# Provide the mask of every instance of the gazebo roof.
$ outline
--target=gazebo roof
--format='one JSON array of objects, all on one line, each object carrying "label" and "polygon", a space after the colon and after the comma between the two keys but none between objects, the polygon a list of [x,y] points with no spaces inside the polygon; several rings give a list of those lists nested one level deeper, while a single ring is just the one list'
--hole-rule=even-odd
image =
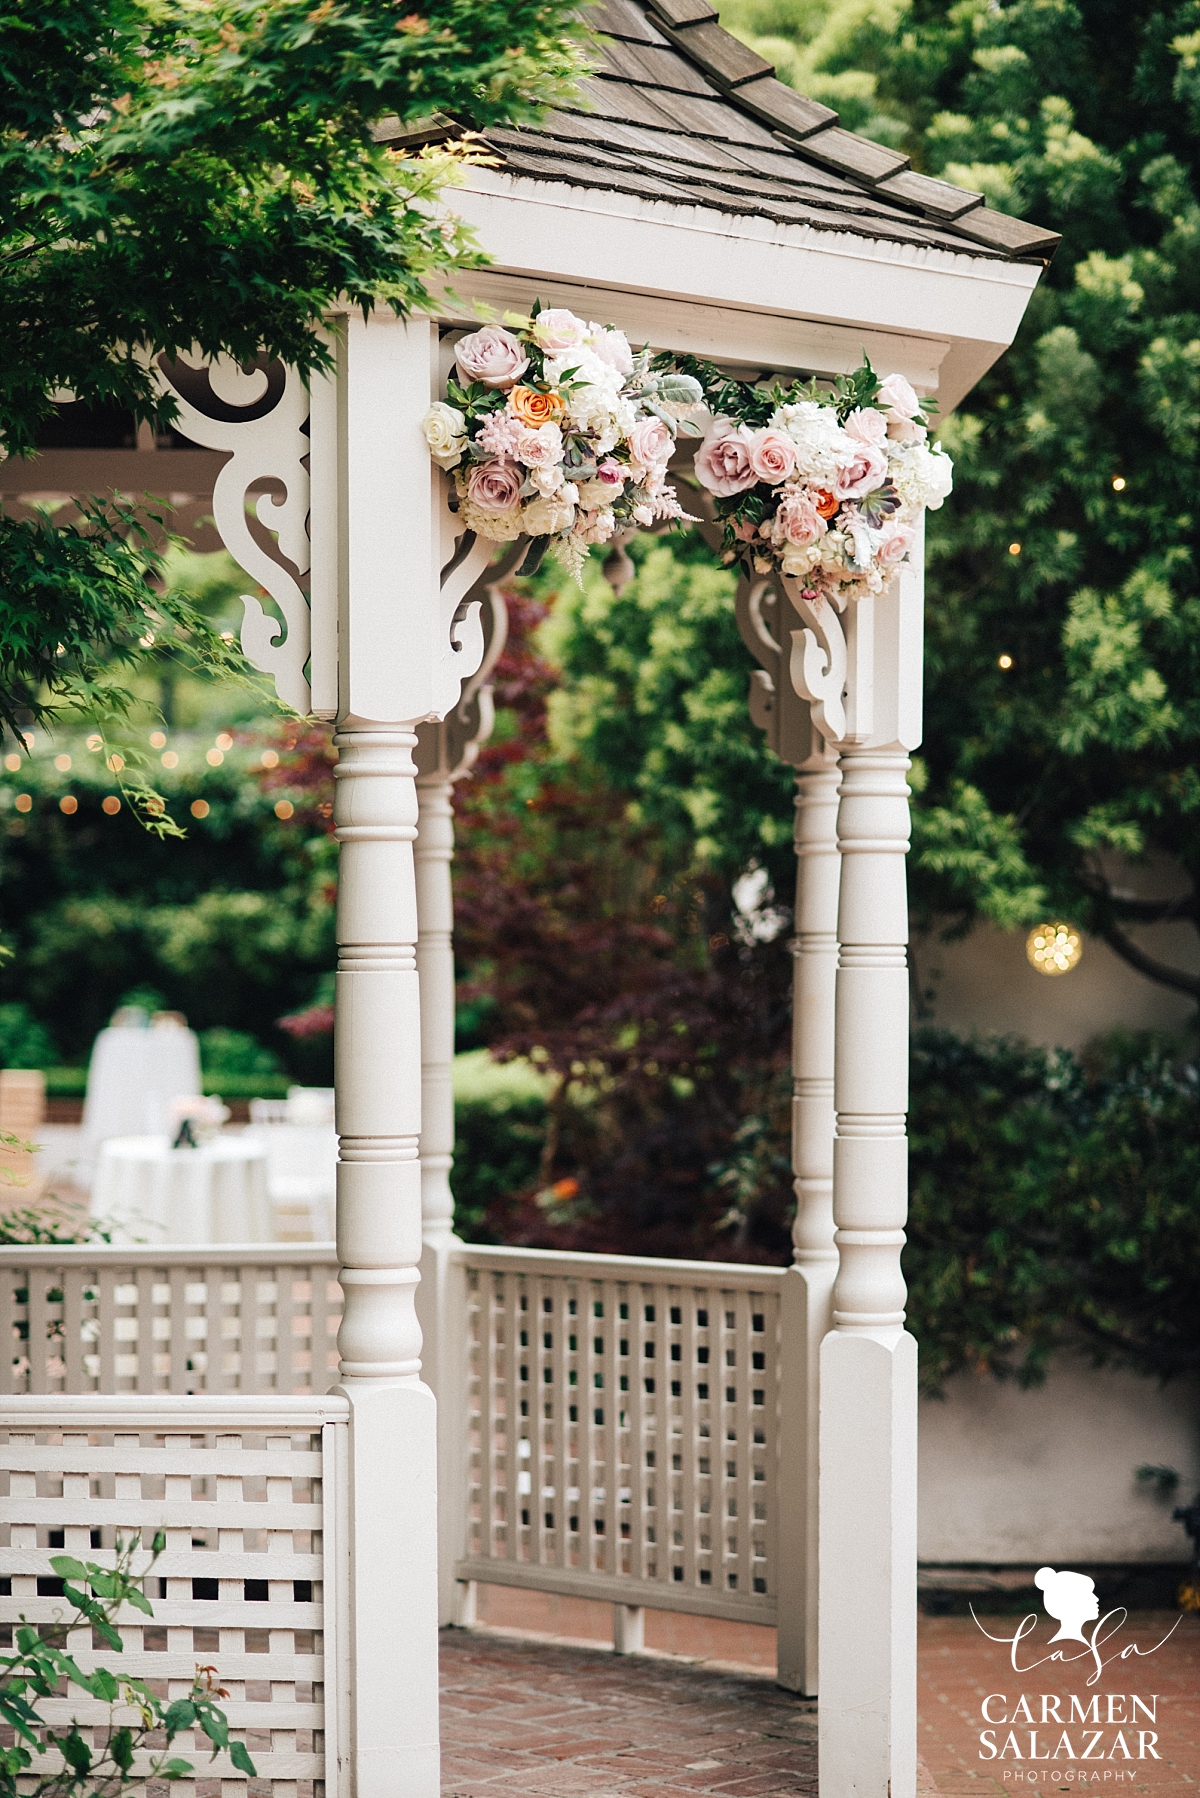
[{"label": "gazebo roof", "polygon": [[600,61],[581,87],[586,109],[555,109],[533,129],[490,129],[484,136],[511,176],[560,183],[876,239],[1004,261],[1048,261],[1059,240],[1056,234],[984,206],[982,195],[912,171],[908,157],[839,127],[837,113],[776,80],[772,66],[722,28],[709,0],[598,0],[586,10],[599,35]]}]

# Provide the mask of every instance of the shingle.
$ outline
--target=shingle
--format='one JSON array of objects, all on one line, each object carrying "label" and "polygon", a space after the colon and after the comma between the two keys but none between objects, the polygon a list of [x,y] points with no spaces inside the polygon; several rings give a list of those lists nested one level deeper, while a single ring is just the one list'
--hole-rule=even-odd
[{"label": "shingle", "polygon": [[742,83],[774,76],[774,66],[721,28],[714,17],[701,22],[674,29],[664,28],[670,40],[724,86],[736,88]]},{"label": "shingle", "polygon": [[712,96],[714,91],[711,84],[694,64],[671,48],[636,44],[609,39],[602,44],[603,61],[594,73],[601,78],[610,73],[620,78],[657,88]]},{"label": "shingle", "polygon": [[666,40],[635,0],[593,0],[584,10],[585,21],[600,32],[637,42],[664,45]]},{"label": "shingle", "polygon": [[801,140],[807,139],[812,133],[837,122],[838,114],[831,109],[800,94],[771,75],[739,87],[737,91],[738,104],[751,110],[777,130],[782,130]]},{"label": "shingle", "polygon": [[717,10],[706,0],[653,0],[653,9],[668,26],[678,27],[706,20],[717,20]]},{"label": "shingle", "polygon": [[958,187],[950,183],[907,170],[876,185],[875,191],[917,206],[925,213],[942,220],[953,221],[982,203],[983,197],[980,193]]},{"label": "shingle", "polygon": [[974,240],[1002,250],[1012,257],[1050,258],[1062,239],[1059,234],[985,207],[979,207],[955,222],[955,230]]},{"label": "shingle", "polygon": [[805,140],[803,148],[805,156],[812,156],[837,170],[873,184],[907,168],[909,159],[880,145],[851,133],[840,127],[832,127],[816,133]]}]

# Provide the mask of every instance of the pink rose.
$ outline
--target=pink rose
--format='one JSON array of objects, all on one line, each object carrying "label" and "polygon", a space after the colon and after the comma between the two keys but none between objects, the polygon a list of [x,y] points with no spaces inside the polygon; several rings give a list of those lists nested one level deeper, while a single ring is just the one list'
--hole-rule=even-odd
[{"label": "pink rose", "polygon": [[758,478],[772,485],[779,485],[791,474],[796,465],[797,455],[795,442],[781,431],[765,428],[754,433],[749,448],[749,462]]},{"label": "pink rose", "polygon": [[750,445],[754,435],[744,425],[735,427],[729,418],[718,418],[695,454],[695,473],[701,484],[717,497],[728,497],[752,487],[759,478],[750,460]]},{"label": "pink rose", "polygon": [[506,512],[518,503],[523,482],[522,470],[515,464],[506,460],[493,460],[474,464],[467,477],[467,497],[482,512]]},{"label": "pink rose", "polygon": [[499,326],[487,326],[461,339],[455,348],[455,358],[460,372],[468,383],[478,381],[489,387],[501,390],[509,389],[530,365],[520,342],[509,332]]},{"label": "pink rose", "polygon": [[615,489],[622,487],[627,477],[627,471],[613,458],[609,457],[598,463],[596,471],[596,480],[611,486]]},{"label": "pink rose", "polygon": [[887,412],[900,414],[904,418],[913,419],[921,410],[921,403],[912,386],[903,375],[892,374],[881,383],[877,397],[879,403]]},{"label": "pink rose", "polygon": [[819,513],[811,496],[803,489],[794,489],[786,494],[772,522],[771,532],[773,539],[802,547],[810,546],[829,530],[827,522]]},{"label": "pink rose", "polygon": [[882,484],[887,474],[886,456],[882,450],[868,443],[856,443],[854,461],[836,471],[832,485],[833,495],[840,500],[855,498],[871,492]]},{"label": "pink rose", "polygon": [[631,461],[646,469],[669,459],[674,446],[671,434],[662,420],[653,416],[644,416],[636,421],[628,435],[628,448]]},{"label": "pink rose", "polygon": [[588,328],[591,334],[590,347],[599,358],[623,377],[631,376],[633,369],[633,354],[627,338],[624,333],[614,328],[604,328],[591,323]]},{"label": "pink rose", "polygon": [[478,443],[492,455],[503,458],[515,457],[523,428],[519,422],[504,412],[490,414],[479,434]]},{"label": "pink rose", "polygon": [[531,336],[548,357],[556,358],[585,345],[588,333],[587,325],[567,309],[555,308],[542,311],[532,323]]},{"label": "pink rose", "polygon": [[517,425],[517,441],[515,451],[517,459],[528,468],[546,469],[561,462],[563,453],[562,433],[557,424],[550,423],[534,429]]},{"label": "pink rose", "polygon": [[880,541],[875,555],[879,564],[883,568],[893,568],[903,561],[912,545],[915,535],[913,527],[894,520],[884,524],[880,533]]},{"label": "pink rose", "polygon": [[874,408],[857,408],[848,416],[843,427],[846,433],[857,441],[870,444],[876,447],[882,447],[888,433],[888,422],[883,413]]}]

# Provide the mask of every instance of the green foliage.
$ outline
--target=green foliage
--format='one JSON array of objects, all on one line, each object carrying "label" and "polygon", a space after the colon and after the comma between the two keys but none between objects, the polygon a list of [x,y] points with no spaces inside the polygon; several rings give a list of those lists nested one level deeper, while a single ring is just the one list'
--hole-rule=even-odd
[{"label": "green foliage", "polygon": [[[980,916],[1010,927],[1049,907],[1090,928],[1143,974],[1200,998],[1200,976],[1147,955],[1128,928],[1170,917],[1199,923],[1200,588],[1193,463],[1200,438],[1200,15],[1194,1],[1142,0],[1116,10],[1109,0],[966,0],[729,0],[722,21],[779,62],[785,78],[842,110],[843,123],[905,149],[917,167],[983,191],[990,202],[1062,231],[1064,243],[1033,298],[1017,342],[940,433],[957,462],[954,499],[929,521],[925,787],[915,817],[914,891],[921,912],[966,926]],[[1182,899],[1145,901],[1134,896],[1121,858],[1168,857],[1184,869],[1190,889]]]},{"label": "green foliage", "polygon": [[910,1125],[911,1206],[905,1262],[911,1326],[920,1341],[922,1380],[933,1391],[959,1370],[1016,1375],[1025,1385],[1041,1379],[1053,1350],[1080,1346],[1098,1363],[1115,1363],[1164,1380],[1200,1368],[1200,1321],[1193,1298],[1200,1273],[1200,1091],[1196,1069],[1161,1042],[1116,1036],[1084,1057],[1001,1039],[964,1042],[947,1032],[925,1030],[914,1039]]},{"label": "green foliage", "polygon": [[0,1003],[0,1067],[19,1069],[43,1069],[55,1063],[58,1057],[51,1035],[42,1023],[34,1018],[27,1005],[20,1002]]},{"label": "green foliage", "polygon": [[[464,226],[438,203],[470,149],[465,144],[412,156],[377,142],[373,127],[388,115],[404,126],[442,114],[460,122],[440,135],[461,137],[461,128],[525,117],[562,95],[580,69],[580,29],[566,0],[432,0],[421,14],[388,0],[58,0],[5,0],[0,9],[0,309],[8,325],[0,382],[0,445],[10,454],[29,455],[61,391],[90,407],[117,407],[164,428],[174,413],[154,382],[154,360],[198,348],[246,363],[264,354],[312,370],[330,357],[318,327],[338,296],[405,313],[428,300],[428,280],[480,259]],[[123,508],[91,507],[80,528],[43,519],[0,519],[0,716],[69,703],[119,714],[130,705],[130,690],[101,665],[136,662],[145,637],[182,623],[169,593],[155,597],[145,583],[157,560]],[[220,639],[194,617],[184,625],[193,650],[221,659]]]},{"label": "green foliage", "polygon": [[764,861],[780,883],[790,878],[793,774],[771,757],[746,711],[749,658],[738,636],[733,604],[736,576],[712,564],[711,550],[691,536],[669,542],[635,541],[629,547],[638,572],[618,598],[593,565],[585,573],[584,590],[561,592],[545,635],[546,650],[563,669],[563,685],[550,699],[551,740],[558,752],[583,757],[632,800],[631,816],[662,833],[672,860],[684,869],[696,862],[733,877],[754,860]]},{"label": "green foliage", "polygon": [[[228,1719],[215,1700],[226,1695],[212,1680],[213,1669],[197,1668],[189,1693],[165,1704],[148,1682],[101,1667],[86,1673],[68,1651],[71,1631],[85,1625],[111,1652],[124,1652],[117,1621],[126,1605],[151,1618],[154,1612],[142,1586],[166,1542],[161,1532],[155,1537],[147,1566],[134,1572],[140,1536],[123,1545],[119,1538],[112,1568],[62,1555],[50,1560],[72,1615],[60,1624],[32,1626],[23,1619],[15,1632],[15,1653],[0,1657],[0,1715],[13,1741],[0,1748],[0,1798],[17,1798],[18,1792],[37,1798],[103,1798],[157,1781],[173,1782],[195,1773],[194,1764],[170,1752],[179,1735],[198,1729],[211,1745],[210,1761],[227,1752],[234,1768],[254,1779],[257,1771],[243,1742],[230,1740]],[[48,1725],[38,1709],[39,1701],[58,1698],[74,1686],[109,1709],[108,1726]]]},{"label": "green foliage", "polygon": [[[219,1027],[246,1034],[302,1081],[328,1081],[329,1041],[299,1042],[275,1028],[275,1019],[307,1002],[318,978],[334,962],[333,917],[336,847],[301,786],[290,781],[285,743],[274,727],[263,725],[213,767],[206,758],[212,739],[179,734],[170,739],[179,764],[158,774],[171,808],[189,818],[187,840],[165,844],[147,836],[126,808],[108,816],[101,801],[118,797],[103,751],[72,735],[39,740],[17,769],[0,771],[0,933],[15,953],[0,968],[0,1002],[21,1005],[47,1029],[64,1060],[84,1065],[95,1034],[136,986],[154,987],[153,1007],[180,1009],[201,1032]],[[262,769],[263,747],[277,744],[278,766]],[[274,810],[286,795],[296,811],[284,820]],[[30,811],[16,810],[18,795],[28,796]],[[63,813],[62,801],[75,801],[75,811]],[[54,764],[65,753],[70,769]],[[265,1065],[244,1071],[267,1075]]]}]

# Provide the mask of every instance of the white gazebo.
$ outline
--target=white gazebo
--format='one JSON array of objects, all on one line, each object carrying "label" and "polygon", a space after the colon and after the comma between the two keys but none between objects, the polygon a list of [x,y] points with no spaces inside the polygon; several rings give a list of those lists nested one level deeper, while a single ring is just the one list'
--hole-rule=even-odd
[{"label": "white gazebo", "polygon": [[[433,1798],[438,1789],[437,1626],[469,1601],[473,1564],[461,1548],[463,1324],[449,1183],[452,1140],[451,788],[488,721],[486,674],[504,639],[492,545],[463,536],[418,426],[449,372],[455,338],[478,323],[471,302],[526,312],[534,298],[622,328],[633,342],[704,356],[743,376],[850,373],[866,355],[951,411],[1010,343],[1056,237],[984,205],[981,196],[913,172],[904,156],[839,128],[835,114],[776,81],[769,65],[723,30],[707,0],[604,0],[592,10],[602,56],[576,110],[554,112],[536,129],[489,132],[495,165],[474,167],[449,201],[475,227],[491,265],[464,273],[430,318],[346,312],[329,320],[337,373],[307,389],[294,372],[246,373],[225,363],[175,375],[183,435],[216,456],[213,508],[224,543],[276,602],[278,620],[247,599],[243,646],[291,706],[337,722],[337,834],[341,847],[337,1016],[338,1256],[344,1299],[336,1421],[346,1421],[345,1513],[337,1519],[339,1766],[326,1788],[366,1798]],[[922,566],[915,558],[884,593],[838,615],[778,576],[741,581],[738,622],[754,658],[750,714],[796,773],[795,1256],[779,1301],[777,1578],[772,1592],[781,1684],[818,1696],[823,1798],[913,1798],[916,1754],[916,1343],[905,1331],[900,1255],[906,1213],[908,756],[921,737]],[[110,479],[126,491],[188,485],[148,449]],[[647,1581],[626,1606],[632,1647]],[[449,124],[391,142],[452,135]]]}]

